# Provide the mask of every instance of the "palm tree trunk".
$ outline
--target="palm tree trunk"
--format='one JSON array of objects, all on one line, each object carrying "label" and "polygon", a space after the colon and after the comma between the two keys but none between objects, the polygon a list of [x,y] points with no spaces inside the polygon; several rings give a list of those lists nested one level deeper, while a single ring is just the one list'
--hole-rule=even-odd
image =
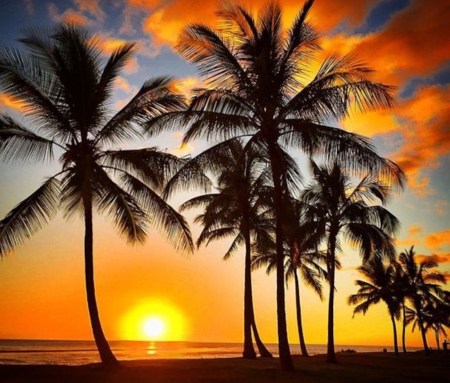
[{"label": "palm tree trunk", "polygon": [[440,351],[441,350],[440,345],[440,331],[435,329],[435,337],[438,351]]},{"label": "palm tree trunk", "polygon": [[405,305],[403,301],[402,308],[403,323],[402,330],[402,344],[403,352],[406,353],[407,353],[406,346],[406,314]]},{"label": "palm tree trunk", "polygon": [[329,294],[328,317],[328,330],[327,353],[327,357],[326,361],[330,363],[337,363],[337,361],[334,344],[334,300],[335,278],[335,257],[336,239],[336,235],[330,230],[329,246],[328,250],[327,259],[327,270],[329,277]]},{"label": "palm tree trunk", "polygon": [[398,345],[397,335],[396,328],[395,318],[393,314],[391,314],[391,319],[393,327],[394,343],[394,348],[396,357],[397,356],[399,356]]},{"label": "palm tree trunk", "polygon": [[422,305],[420,300],[421,299],[416,296],[414,300],[415,309],[417,314],[417,320],[420,332],[421,332],[422,339],[424,347],[425,355],[429,355],[430,354],[428,345],[427,343],[426,334],[423,322],[422,314],[421,309],[422,311]]},{"label": "palm tree trunk", "polygon": [[249,359],[256,359],[256,354],[253,346],[252,337],[252,331],[251,327],[253,319],[253,306],[252,297],[251,274],[251,249],[250,236],[249,231],[245,229],[244,231],[245,241],[245,255],[244,288],[244,344],[243,357]]},{"label": "palm tree trunk", "polygon": [[421,318],[419,318],[418,323],[422,338],[423,344],[424,345],[425,355],[430,355],[429,347],[428,347],[425,330],[423,323]]},{"label": "palm tree trunk", "polygon": [[282,371],[295,371],[290,351],[287,330],[285,303],[284,265],[283,232],[283,208],[282,171],[280,167],[281,164],[278,155],[276,143],[270,142],[268,146],[271,165],[274,190],[275,231],[276,245],[276,276],[277,298],[277,318],[278,342],[280,366]]},{"label": "palm tree trunk", "polygon": [[307,350],[305,341],[304,336],[302,324],[301,308],[300,299],[300,294],[299,281],[297,271],[295,268],[294,273],[295,293],[296,303],[296,307],[297,323],[299,338],[300,347],[302,356],[308,357],[309,356]]},{"label": "palm tree trunk", "polygon": [[266,348],[264,344],[260,338],[257,328],[254,315],[253,314],[252,325],[253,332],[255,339],[256,343],[261,357],[266,358],[272,358],[273,356],[271,352]]},{"label": "palm tree trunk", "polygon": [[88,197],[83,198],[85,221],[85,239],[84,243],[85,257],[85,281],[88,307],[94,339],[100,355],[101,361],[104,366],[112,367],[120,365],[111,350],[103,332],[99,317],[95,293],[93,257],[93,228],[92,205],[90,193]]}]

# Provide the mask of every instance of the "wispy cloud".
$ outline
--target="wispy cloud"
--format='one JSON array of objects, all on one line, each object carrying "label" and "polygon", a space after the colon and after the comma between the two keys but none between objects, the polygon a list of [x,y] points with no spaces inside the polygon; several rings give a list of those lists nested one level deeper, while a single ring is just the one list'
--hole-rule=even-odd
[{"label": "wispy cloud", "polygon": [[447,246],[450,245],[450,230],[444,230],[446,231],[437,232],[429,235],[425,238],[425,242],[426,246],[433,250],[438,250],[442,248],[443,246]]}]

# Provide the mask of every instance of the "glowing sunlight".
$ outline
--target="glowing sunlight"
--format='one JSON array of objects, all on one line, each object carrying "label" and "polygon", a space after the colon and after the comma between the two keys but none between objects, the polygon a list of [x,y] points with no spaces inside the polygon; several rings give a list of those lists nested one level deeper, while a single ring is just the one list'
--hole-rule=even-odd
[{"label": "glowing sunlight", "polygon": [[164,336],[165,328],[166,327],[164,323],[164,321],[159,318],[155,317],[153,317],[146,320],[145,319],[144,326],[144,330],[145,334],[149,337],[149,339],[155,340],[159,339]]},{"label": "glowing sunlight", "polygon": [[127,340],[173,341],[180,340],[184,340],[186,335],[186,330],[185,319],[181,312],[169,302],[159,299],[145,301],[135,304],[124,316],[121,325],[121,333],[123,338]]}]

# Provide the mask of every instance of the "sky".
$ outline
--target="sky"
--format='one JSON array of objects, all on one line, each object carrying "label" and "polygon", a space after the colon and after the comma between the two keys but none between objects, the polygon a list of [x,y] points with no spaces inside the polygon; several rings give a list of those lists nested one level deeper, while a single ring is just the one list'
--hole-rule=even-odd
[{"label": "sky", "polygon": [[[405,171],[408,181],[404,191],[394,196],[388,207],[401,221],[402,226],[396,241],[399,253],[413,246],[420,258],[433,257],[450,283],[450,37],[448,31],[450,4],[447,0],[316,0],[309,19],[320,32],[323,54],[342,53],[354,55],[374,69],[376,81],[395,86],[395,106],[390,110],[373,112],[363,115],[356,112],[336,126],[370,137],[379,153],[397,162]],[[97,296],[101,320],[108,339],[146,339],[157,336],[144,322],[158,317],[165,326],[159,339],[174,340],[240,342],[243,338],[243,250],[227,261],[222,260],[227,241],[203,247],[191,255],[177,253],[158,231],[152,230],[144,246],[131,246],[118,236],[111,223],[99,216],[95,218],[94,239]],[[146,79],[161,75],[171,75],[179,78],[181,91],[188,95],[191,89],[202,84],[196,68],[183,60],[173,49],[179,34],[188,23],[214,23],[217,0],[170,0],[60,0],[0,0],[0,46],[17,46],[16,40],[24,28],[67,21],[83,24],[99,37],[105,53],[111,53],[119,44],[129,41],[137,42],[138,52],[117,81],[112,108],[120,108],[134,95]],[[67,220],[61,215],[0,262],[0,339],[92,339],[84,290],[83,257],[83,225],[80,219]],[[370,309],[366,315],[353,316],[353,308],[346,304],[347,297],[358,290],[353,282],[360,277],[356,269],[361,261],[357,253],[344,244],[340,259],[343,267],[337,274],[335,341],[337,345],[392,345],[391,325],[386,308],[382,303]],[[57,167],[58,163],[17,165],[0,163],[0,217],[4,217],[15,205],[34,191]],[[253,274],[256,319],[263,342],[276,342],[275,275],[268,275],[262,270]],[[312,344],[326,344],[327,306],[313,292],[301,285],[306,342]],[[152,145],[179,155],[196,154],[207,147],[204,142],[194,142],[186,147],[180,147],[183,130],[138,143],[138,146]],[[286,300],[290,343],[297,343],[293,285],[288,285]],[[290,25],[302,2],[297,0],[279,0],[284,12],[284,26]],[[14,114],[20,111],[20,105],[0,90],[0,112]],[[419,332],[409,333],[406,340],[409,346],[421,346]],[[177,195],[171,202],[176,208],[191,195]],[[262,1],[247,0],[240,3],[257,10]],[[201,228],[192,226],[195,237]],[[434,338],[430,333],[429,340],[434,348]],[[193,213],[186,217],[192,221]]]}]

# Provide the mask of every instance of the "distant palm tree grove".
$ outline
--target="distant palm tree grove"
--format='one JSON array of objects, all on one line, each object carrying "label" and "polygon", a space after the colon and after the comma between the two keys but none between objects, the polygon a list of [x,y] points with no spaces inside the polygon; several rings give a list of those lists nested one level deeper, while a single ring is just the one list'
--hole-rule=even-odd
[{"label": "distant palm tree grove", "polygon": [[[275,273],[279,367],[284,371],[294,370],[288,338],[285,289],[287,283],[294,284],[297,329],[301,356],[309,356],[301,314],[308,310],[301,300],[303,287],[311,288],[328,303],[327,362],[337,363],[334,339],[334,305],[337,275],[344,242],[360,253],[361,264],[354,294],[347,298],[356,315],[379,303],[386,305],[386,320],[391,322],[395,354],[400,355],[399,338],[406,353],[406,328],[421,331],[425,353],[429,352],[426,333],[434,334],[438,348],[450,325],[450,295],[435,262],[416,255],[413,247],[397,253],[395,238],[401,223],[387,208],[387,202],[404,187],[405,176],[399,165],[377,154],[369,139],[336,127],[355,108],[365,111],[380,110],[393,106],[392,87],[375,81],[371,69],[356,59],[331,52],[314,73],[312,64],[320,48],[318,33],[307,19],[314,1],[307,0],[287,29],[282,26],[282,10],[276,2],[266,3],[256,15],[235,2],[221,2],[218,11],[220,30],[201,24],[186,25],[175,48],[182,58],[196,66],[205,86],[185,96],[174,91],[175,77],[150,78],[120,111],[109,110],[115,80],[135,53],[135,44],[124,44],[107,57],[85,27],[62,23],[50,29],[30,28],[18,39],[24,49],[2,48],[0,52],[0,90],[24,103],[25,124],[8,114],[0,114],[0,158],[7,163],[27,164],[57,159],[60,167],[0,221],[0,257],[10,253],[49,222],[61,209],[67,218],[78,214],[84,221],[85,288],[93,336],[104,366],[119,365],[103,333],[96,301],[94,277],[94,214],[105,214],[129,243],[144,242],[150,226],[160,228],[177,250],[191,252],[216,240],[230,241],[223,258],[242,254],[244,283],[243,358],[272,357],[258,331],[258,314],[253,305],[252,271],[261,268]],[[184,129],[184,144],[202,138],[211,145],[196,156],[180,158],[154,147],[142,148],[142,139],[152,139],[163,132]],[[198,239],[194,239],[182,213],[193,208],[199,213],[194,222],[202,227]],[[168,198],[181,191],[195,193],[177,209],[167,203]]]}]

